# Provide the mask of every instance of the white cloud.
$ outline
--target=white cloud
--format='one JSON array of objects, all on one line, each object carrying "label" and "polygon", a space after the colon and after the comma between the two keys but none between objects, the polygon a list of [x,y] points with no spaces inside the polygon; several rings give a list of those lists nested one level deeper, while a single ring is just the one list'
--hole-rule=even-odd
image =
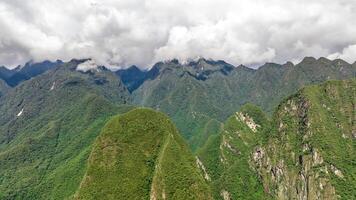
[{"label": "white cloud", "polygon": [[275,0],[126,0],[103,0],[99,1],[89,0],[33,0],[29,1],[15,0],[1,0],[0,5],[0,65],[14,66],[30,60],[85,58],[92,57],[100,64],[113,66],[118,65],[125,66],[135,64],[144,67],[148,67],[157,61],[178,58],[182,60],[198,57],[204,57],[216,59],[222,59],[236,65],[240,64],[257,65],[267,61],[282,62],[289,60],[296,61],[305,56],[327,56],[332,55],[351,60],[355,60],[355,52],[352,45],[356,44],[356,0],[299,0],[295,1]]},{"label": "white cloud", "polygon": [[330,59],[335,59],[339,58],[344,60],[350,63],[352,63],[356,61],[356,44],[353,44],[343,49],[341,53],[337,52],[337,53],[331,54],[327,57]]},{"label": "white cloud", "polygon": [[90,70],[97,70],[98,68],[98,66],[94,60],[88,60],[84,62],[79,64],[76,69],[76,70],[84,72],[86,72]]}]

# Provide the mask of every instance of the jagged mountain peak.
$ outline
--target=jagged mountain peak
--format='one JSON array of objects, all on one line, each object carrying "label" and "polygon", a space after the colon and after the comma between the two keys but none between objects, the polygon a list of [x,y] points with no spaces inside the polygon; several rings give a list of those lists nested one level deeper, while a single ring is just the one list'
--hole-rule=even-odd
[{"label": "jagged mountain peak", "polygon": [[317,59],[317,61],[322,62],[327,64],[331,64],[332,62],[333,61],[325,57],[321,57]]},{"label": "jagged mountain peak", "polygon": [[347,66],[351,65],[351,64],[344,60],[339,58],[333,60],[323,57],[321,57],[317,59],[313,57],[305,57],[301,62],[296,65],[310,65],[315,64],[324,65],[322,64],[327,65],[343,66]]},{"label": "jagged mountain peak", "polygon": [[342,59],[339,58],[334,60],[333,59],[332,63],[337,66],[347,66],[352,65],[346,61]]},{"label": "jagged mountain peak", "polygon": [[294,67],[295,66],[294,63],[293,63],[289,61],[284,64],[282,65],[285,67]]},{"label": "jagged mountain peak", "polygon": [[136,71],[136,72],[140,71],[144,71],[142,70],[138,67],[135,65],[133,65],[125,69],[122,70],[132,71]]},{"label": "jagged mountain peak", "polygon": [[93,73],[94,72],[100,72],[102,70],[107,70],[107,68],[101,65],[97,64],[95,60],[93,59],[89,59],[85,60],[85,61],[78,64],[77,63],[76,70],[78,71],[85,72],[83,73],[89,72]]},{"label": "jagged mountain peak", "polygon": [[314,57],[311,57],[307,56],[306,58],[305,56],[299,64],[308,64],[316,62],[318,60]]},{"label": "jagged mountain peak", "polygon": [[260,67],[259,66],[258,70],[266,68],[280,68],[284,66],[276,63],[268,62],[266,63]]},{"label": "jagged mountain peak", "polygon": [[28,80],[45,72],[49,70],[54,68],[54,67],[63,63],[62,61],[58,60],[54,62],[46,60],[42,62],[38,62],[30,61],[25,64],[26,65],[16,67],[16,68],[11,70],[4,68],[5,69],[0,69],[0,78],[6,81],[9,86],[14,87],[16,86],[20,83],[26,80]]}]

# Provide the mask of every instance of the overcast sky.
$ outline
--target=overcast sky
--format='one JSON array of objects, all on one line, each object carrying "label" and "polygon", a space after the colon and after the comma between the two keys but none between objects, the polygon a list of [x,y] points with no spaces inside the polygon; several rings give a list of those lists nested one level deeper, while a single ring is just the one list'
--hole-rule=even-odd
[{"label": "overcast sky", "polygon": [[113,66],[128,66],[133,64],[143,67],[150,67],[154,62],[176,58],[182,61],[201,57],[224,60],[235,65],[243,64],[251,66],[256,66],[265,62],[273,62],[298,61],[305,56],[340,58],[352,63],[356,60],[356,0],[171,0],[33,0],[0,0],[0,64],[12,67],[32,59],[36,61],[47,59],[53,60],[60,59],[67,60],[73,58],[94,58],[97,63]]}]

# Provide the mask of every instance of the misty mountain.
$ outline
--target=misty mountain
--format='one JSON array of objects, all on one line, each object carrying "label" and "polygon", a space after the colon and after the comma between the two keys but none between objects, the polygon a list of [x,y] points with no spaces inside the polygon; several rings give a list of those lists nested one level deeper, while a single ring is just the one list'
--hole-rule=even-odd
[{"label": "misty mountain", "polygon": [[154,79],[158,74],[158,69],[155,67],[147,71],[140,70],[139,68],[135,66],[131,66],[130,68],[117,70],[115,73],[120,77],[122,81],[128,89],[131,92],[135,90],[141,85],[148,79]]},{"label": "misty mountain", "polygon": [[36,63],[32,61],[27,62],[24,66],[19,66],[14,69],[10,70],[5,67],[0,67],[0,79],[3,79],[9,86],[13,87],[24,81],[41,74],[47,71],[48,70],[53,68],[58,65],[63,63],[62,61],[58,60],[56,62],[46,61]]}]

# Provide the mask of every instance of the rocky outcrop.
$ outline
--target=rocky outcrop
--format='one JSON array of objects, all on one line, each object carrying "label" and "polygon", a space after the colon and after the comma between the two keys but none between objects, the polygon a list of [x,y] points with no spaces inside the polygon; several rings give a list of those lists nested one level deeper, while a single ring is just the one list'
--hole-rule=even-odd
[{"label": "rocky outcrop", "polygon": [[[354,199],[356,185],[354,175],[356,173],[354,165],[355,155],[354,143],[356,118],[355,114],[356,84],[355,80],[348,81],[331,81],[321,85],[307,87],[282,102],[275,111],[273,118],[269,119],[255,107],[251,105],[246,106],[227,120],[219,136],[215,141],[211,141],[200,156],[212,178],[213,185],[217,186],[215,194],[220,199],[246,199],[246,195],[251,199],[312,200]],[[244,190],[240,188],[249,188]]]},{"label": "rocky outcrop", "polygon": [[199,157],[196,156],[196,161],[197,167],[201,169],[202,170],[204,174],[204,178],[208,181],[211,181],[211,179],[208,173],[207,172],[206,168],[205,167],[201,161],[200,161]]},{"label": "rocky outcrop", "polygon": [[[270,133],[276,136],[271,138],[266,144],[255,147],[250,156],[251,160],[250,165],[258,174],[263,183],[264,191],[279,199],[294,199],[303,200],[326,199],[336,199],[343,198],[354,195],[351,191],[352,186],[346,184],[355,185],[351,178],[349,183],[346,183],[344,171],[336,166],[336,164],[345,166],[346,160],[341,161],[341,159],[349,155],[354,157],[352,153],[353,149],[346,149],[352,143],[345,142],[348,137],[350,131],[345,127],[353,128],[355,118],[347,113],[348,107],[352,108],[352,103],[340,98],[348,94],[351,99],[355,99],[355,93],[350,93],[347,91],[338,91],[341,89],[327,83],[326,85],[306,89],[282,103],[275,114],[274,123],[276,127],[276,133]],[[344,140],[346,150],[343,153],[341,140]],[[350,86],[343,85],[341,86],[348,88]],[[345,188],[350,188],[347,190],[342,190]],[[332,96],[329,92],[333,92]]]},{"label": "rocky outcrop", "polygon": [[230,194],[228,191],[224,190],[222,190],[220,194],[223,199],[226,200],[230,200],[231,199]]},{"label": "rocky outcrop", "polygon": [[261,126],[260,125],[255,123],[253,119],[254,118],[251,118],[248,114],[240,112],[237,112],[236,115],[236,119],[246,124],[253,132],[257,132],[257,128]]}]

